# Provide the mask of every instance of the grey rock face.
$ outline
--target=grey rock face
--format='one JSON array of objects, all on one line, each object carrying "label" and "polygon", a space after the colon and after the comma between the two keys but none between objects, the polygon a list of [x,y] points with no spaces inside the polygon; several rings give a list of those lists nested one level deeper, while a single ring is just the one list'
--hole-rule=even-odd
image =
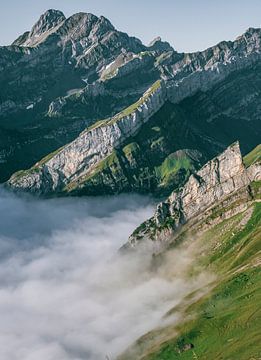
[{"label": "grey rock face", "polygon": [[20,173],[10,178],[9,185],[13,188],[43,194],[61,191],[70,181],[74,181],[79,177],[91,172],[92,168],[99,162],[112,153],[113,149],[121,145],[125,139],[135,134],[139,129],[163,104],[166,98],[166,93],[164,85],[158,82],[147,91],[132,110],[128,113],[123,112],[118,114],[113,118],[107,120],[85,131],[74,141],[63,148],[42,164],[36,165],[36,168],[24,175]]},{"label": "grey rock face", "polygon": [[155,51],[160,53],[164,52],[168,52],[170,51],[175,52],[174,50],[168,42],[166,42],[162,41],[161,37],[157,37],[150,43],[148,47],[151,51]]},{"label": "grey rock face", "polygon": [[[232,73],[251,66],[259,62],[261,57],[261,29],[249,29],[245,34],[240,37],[234,42],[223,42],[211,48],[199,53],[185,54],[183,58],[174,64],[167,66],[168,70],[168,95],[170,100],[174,103],[178,103],[188,96],[192,96],[199,91],[206,91],[227,77]],[[169,76],[169,73],[172,73],[172,80]]]},{"label": "grey rock face", "polygon": [[[117,31],[109,21],[102,16],[98,17],[92,14],[78,13],[66,19],[62,12],[55,10],[48,10],[37,22],[30,31],[22,35],[9,47],[0,48],[0,66],[4,71],[0,76],[0,83],[5,82],[6,94],[12,94],[6,97],[4,93],[1,99],[2,103],[10,100],[16,102],[16,112],[26,108],[26,103],[32,103],[41,96],[43,103],[45,95],[49,101],[50,95],[54,98],[57,92],[51,88],[59,81],[63,81],[62,91],[55,97],[61,97],[66,90],[70,90],[76,82],[77,87],[84,88],[83,77],[88,81],[89,77],[98,79],[100,69],[111,62],[124,51],[128,52],[137,53],[146,49],[139,40],[124,33]],[[9,112],[0,112],[0,116]],[[18,86],[13,85],[18,82]],[[92,79],[89,83],[93,83]]]},{"label": "grey rock face", "polygon": [[33,46],[38,42],[38,38],[40,38],[42,34],[43,34],[55,28],[56,28],[66,19],[64,15],[61,11],[50,9],[52,10],[49,10],[44,13],[33,27],[29,35],[27,40],[23,43],[23,46]]},{"label": "grey rock face", "polygon": [[104,80],[113,78],[114,79],[122,78],[127,76],[132,73],[140,71],[144,68],[149,65],[153,66],[154,58],[153,54],[143,52],[137,55],[133,53],[122,54],[114,61],[110,64],[106,66],[101,75],[101,78]]},{"label": "grey rock face", "polygon": [[239,146],[239,143],[235,143],[228,148],[220,155],[209,162],[200,170],[191,176],[187,182],[181,190],[171,194],[167,200],[159,204],[153,217],[146,222],[137,229],[130,238],[127,247],[135,247],[141,239],[164,241],[169,238],[174,231],[191,219],[197,216],[241,189],[246,188],[253,181],[261,180],[261,163],[254,164],[248,168],[244,166],[242,157]]},{"label": "grey rock face", "polygon": [[28,39],[30,32],[31,31],[26,31],[26,32],[18,37],[12,44],[14,46],[23,46],[23,45]]},{"label": "grey rock face", "polygon": [[[129,81],[129,89],[126,89],[128,96],[112,86],[108,86],[110,91],[102,94],[98,93],[91,99],[87,96],[75,98],[73,105],[69,102],[69,111],[64,115],[64,104],[57,113],[52,111],[53,106],[66,102],[68,93],[76,89],[85,91],[86,84],[97,88],[95,83],[99,80],[100,71],[124,52],[138,53],[146,49],[139,40],[116,30],[107,19],[90,14],[79,13],[65,19],[61,12],[47,11],[35,25],[32,30],[22,35],[10,46],[0,47],[0,85],[1,89],[0,106],[0,131],[4,125],[5,139],[0,136],[0,151],[6,155],[5,161],[0,164],[0,181],[6,181],[13,171],[29,167],[44,156],[77,137],[81,131],[96,120],[111,116],[138,99],[142,94],[156,79],[140,79],[140,84],[135,83],[134,87]],[[56,121],[48,125],[48,114],[56,116]],[[14,138],[14,131],[18,131],[19,140]],[[27,110],[30,105],[34,105],[33,110]],[[81,111],[77,110],[77,100]],[[125,85],[123,81],[121,88]]]}]

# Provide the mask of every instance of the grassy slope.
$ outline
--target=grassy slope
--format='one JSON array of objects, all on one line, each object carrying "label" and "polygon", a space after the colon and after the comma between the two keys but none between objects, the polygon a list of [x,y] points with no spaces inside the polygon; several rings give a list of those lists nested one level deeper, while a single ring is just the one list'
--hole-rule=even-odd
[{"label": "grassy slope", "polygon": [[258,146],[254,148],[251,152],[244,157],[244,162],[246,166],[249,166],[254,163],[258,161],[261,161],[261,144],[258,145]]},{"label": "grassy slope", "polygon": [[[196,359],[214,360],[218,359],[229,360],[261,359],[260,332],[261,316],[260,312],[261,294],[261,280],[260,261],[261,239],[261,203],[256,201],[252,206],[254,211],[245,225],[250,209],[244,212],[224,221],[207,231],[197,240],[198,256],[191,270],[194,274],[199,271],[208,271],[216,274],[217,278],[212,285],[212,290],[198,300],[192,301],[186,306],[186,301],[177,308],[170,311],[171,314],[182,312],[183,322],[177,325],[171,325],[165,328],[156,330],[146,335],[137,342],[134,349],[138,350],[139,355],[134,356],[127,352],[119,359],[124,360],[138,359],[147,360],[183,360]],[[260,183],[253,186],[260,188]]]}]

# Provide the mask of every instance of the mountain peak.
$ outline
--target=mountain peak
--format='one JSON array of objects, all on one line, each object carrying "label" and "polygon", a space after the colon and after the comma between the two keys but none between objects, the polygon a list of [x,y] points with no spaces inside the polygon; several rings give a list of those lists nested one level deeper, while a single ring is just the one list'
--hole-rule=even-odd
[{"label": "mountain peak", "polygon": [[159,36],[155,38],[149,43],[149,47],[153,46],[154,44],[158,42],[162,42],[162,38]]},{"label": "mountain peak", "polygon": [[246,31],[246,33],[252,34],[257,33],[261,32],[260,31],[260,28],[249,27]]},{"label": "mountain peak", "polygon": [[66,19],[65,15],[61,11],[53,9],[48,9],[45,13],[41,15],[39,19],[33,27],[30,33],[30,37],[36,37],[52,29],[57,26],[63,21]]},{"label": "mountain peak", "polygon": [[160,51],[158,52],[167,51],[174,51],[174,50],[168,42],[162,41],[162,38],[159,36],[150,42],[148,46],[150,50],[155,51]]}]

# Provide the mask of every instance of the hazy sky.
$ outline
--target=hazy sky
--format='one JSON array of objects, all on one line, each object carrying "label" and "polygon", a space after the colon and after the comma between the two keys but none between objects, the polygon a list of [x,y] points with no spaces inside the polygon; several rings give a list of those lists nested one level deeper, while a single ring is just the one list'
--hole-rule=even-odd
[{"label": "hazy sky", "polygon": [[115,27],[138,37],[146,44],[158,35],[167,40],[179,51],[191,51],[202,50],[222,40],[232,40],[242,33],[249,27],[260,27],[261,11],[261,0],[188,0],[99,0],[46,0],[42,1],[30,0],[2,0],[0,10],[0,45],[9,44],[20,34],[29,29],[42,13],[49,8],[61,9],[67,16],[80,11],[93,13],[97,15],[103,15],[109,18]]}]

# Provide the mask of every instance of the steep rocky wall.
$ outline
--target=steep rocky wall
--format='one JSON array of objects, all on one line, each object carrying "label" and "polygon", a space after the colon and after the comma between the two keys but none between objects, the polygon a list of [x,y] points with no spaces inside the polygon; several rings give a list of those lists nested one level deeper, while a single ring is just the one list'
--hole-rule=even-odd
[{"label": "steep rocky wall", "polygon": [[163,83],[157,82],[149,89],[138,102],[131,107],[118,114],[114,117],[101,122],[83,132],[76,140],[64,147],[54,154],[52,154],[46,159],[44,159],[28,172],[15,174],[9,181],[9,185],[14,188],[27,190],[43,194],[61,191],[66,184],[91,171],[96,164],[111,154],[114,148],[118,147],[129,137],[136,134],[139,129],[151,116],[157,112],[164,103],[166,99],[166,90]]},{"label": "steep rocky wall", "polygon": [[[251,52],[246,51],[242,54],[232,56],[225,61],[219,61],[208,67],[205,62],[195,70],[186,74],[186,70],[175,76],[181,79],[176,80],[174,75],[174,79],[169,79],[167,82],[167,94],[170,101],[174,103],[179,103],[184,99],[192,96],[199,91],[206,91],[225,79],[232,73],[249,67],[259,62],[261,58],[261,53],[259,52],[260,44],[259,47],[251,50]],[[186,63],[184,62],[184,67],[186,67]]]},{"label": "steep rocky wall", "polygon": [[230,196],[244,189],[251,192],[248,188],[251,182],[261,180],[261,166],[260,162],[254,164],[247,168],[244,165],[238,142],[229,147],[220,155],[209,162],[200,170],[191,176],[187,182],[181,190],[173,192],[166,201],[159,204],[153,217],[141,225],[130,237],[127,247],[135,247],[140,240],[158,240],[163,241],[170,238],[171,234],[182,225]]}]

